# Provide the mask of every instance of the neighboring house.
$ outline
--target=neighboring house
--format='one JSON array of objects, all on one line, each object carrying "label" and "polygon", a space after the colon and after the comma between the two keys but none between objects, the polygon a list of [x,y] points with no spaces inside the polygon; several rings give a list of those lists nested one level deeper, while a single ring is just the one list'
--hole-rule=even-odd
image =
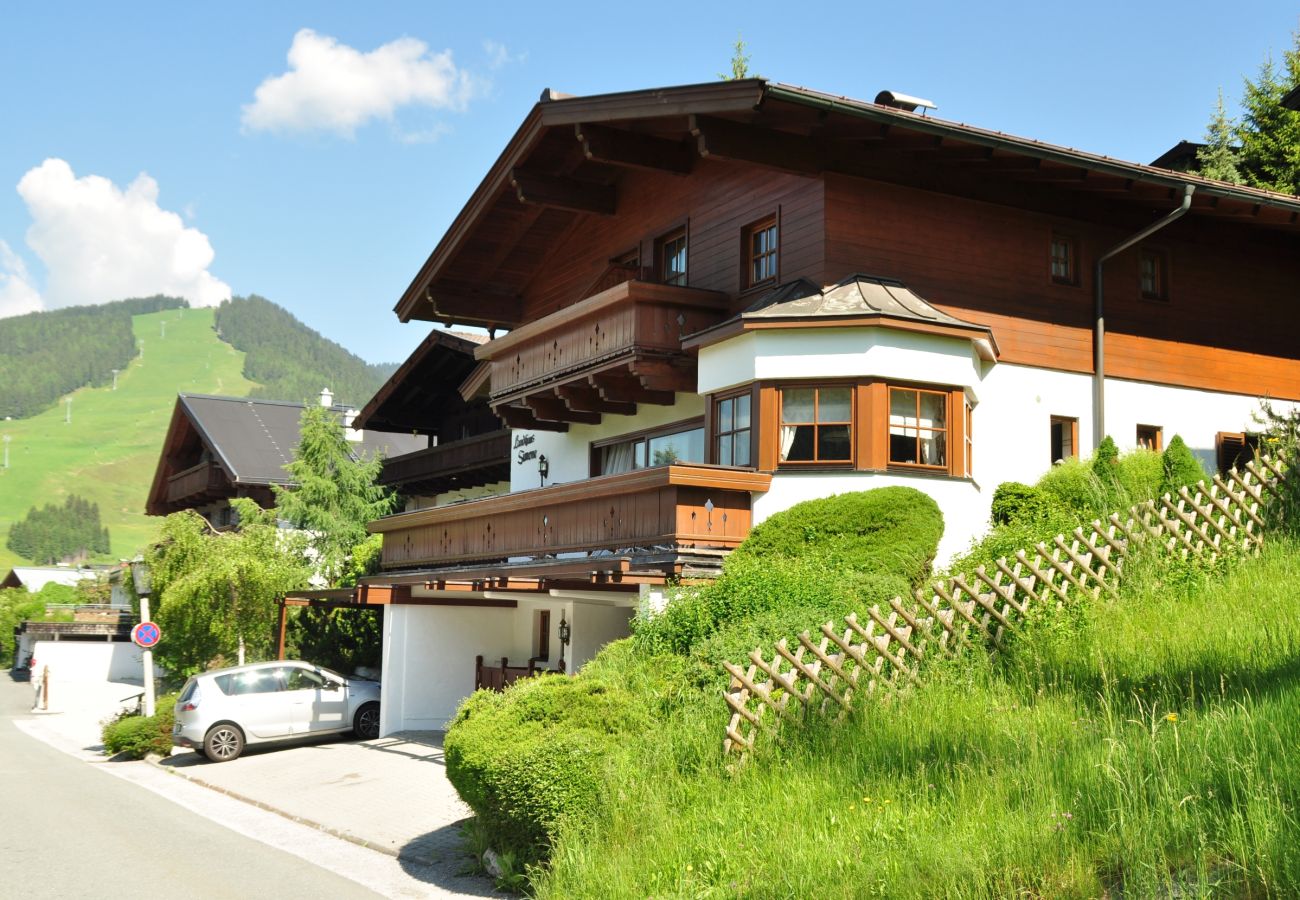
[{"label": "neighboring house", "polygon": [[46,585],[51,583],[74,587],[84,581],[92,581],[112,568],[108,566],[77,568],[62,566],[14,566],[0,582],[0,588],[24,588],[32,593],[39,593]]},{"label": "neighboring house", "polygon": [[381,481],[400,493],[407,511],[509,491],[510,487],[510,431],[487,405],[487,365],[476,361],[473,351],[488,339],[486,334],[433,330],[359,413],[354,423],[358,428],[426,435],[430,445],[406,454],[384,458]]},{"label": "neighboring house", "polygon": [[[302,404],[279,401],[182,393],[178,396],[146,506],[148,515],[163,516],[184,509],[194,509],[218,529],[233,525],[230,499],[247,496],[265,509],[274,507],[273,485],[288,486],[292,483],[285,468],[298,444]],[[331,392],[322,390],[321,403],[339,414],[356,456],[399,456],[427,446],[427,439],[415,435],[382,433],[352,428],[356,410],[333,405]]]},{"label": "neighboring house", "polygon": [[[543,94],[399,301],[398,317],[508,331],[473,350],[481,365],[467,382],[396,379],[412,390],[487,392],[487,404],[511,428],[509,494],[442,504],[441,486],[422,489],[436,504],[380,519],[384,574],[366,580],[357,599],[385,604],[384,731],[443,726],[475,684],[496,685],[532,667],[573,670],[626,630],[631,612],[676,578],[709,577],[755,523],[804,499],[887,485],[909,485],[933,495],[945,513],[944,560],[985,529],[992,492],[1002,480],[1033,481],[1059,459],[1090,453],[1104,433],[1124,447],[1160,447],[1177,432],[1207,464],[1242,447],[1261,395],[1287,403],[1300,399],[1300,345],[1291,326],[1300,278],[1300,199],[1063,148],[917,114],[917,103],[883,92],[874,104],[754,79],[589,97]],[[433,423],[440,407],[394,389],[389,399]],[[1094,281],[1099,259],[1121,246],[1104,264],[1104,293]]]}]

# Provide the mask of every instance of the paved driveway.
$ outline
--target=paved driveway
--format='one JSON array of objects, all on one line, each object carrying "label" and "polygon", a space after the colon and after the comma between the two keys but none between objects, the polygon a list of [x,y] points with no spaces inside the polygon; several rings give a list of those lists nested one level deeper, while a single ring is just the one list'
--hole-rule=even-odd
[{"label": "paved driveway", "polygon": [[196,752],[181,750],[159,764],[177,774],[296,819],[313,823],[329,832],[413,862],[436,865],[455,873],[466,865],[458,825],[472,814],[446,779],[441,732],[408,732],[364,742],[334,738],[272,747],[252,746],[233,762],[214,764]]}]

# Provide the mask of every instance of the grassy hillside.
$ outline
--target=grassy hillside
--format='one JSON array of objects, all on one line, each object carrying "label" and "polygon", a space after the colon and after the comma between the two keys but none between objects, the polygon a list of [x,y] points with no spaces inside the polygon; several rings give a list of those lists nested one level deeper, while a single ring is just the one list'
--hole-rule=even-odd
[{"label": "grassy hillside", "polygon": [[132,321],[136,339],[143,343],[143,351],[119,377],[116,392],[109,386],[83,388],[73,393],[71,424],[65,422],[65,403],[29,419],[0,422],[0,433],[11,436],[9,470],[0,470],[0,570],[21,562],[2,545],[10,526],[32,506],[62,501],[71,492],[99,504],[104,523],[110,530],[113,558],[128,556],[152,538],[159,521],[143,515],[146,496],[178,391],[246,396],[256,386],[241,375],[245,356],[216,337],[212,309],[181,309],[138,316]]},{"label": "grassy hillside", "polygon": [[1300,577],[1300,546],[1280,537],[1227,574],[1138,560],[1119,599],[1095,601],[1030,624],[997,660],[975,653],[948,669],[937,669],[902,703],[863,704],[840,725],[815,716],[804,728],[792,724],[737,773],[726,769],[718,751],[723,704],[711,696],[712,722],[702,715],[658,731],[611,776],[608,802],[594,822],[561,833],[550,870],[536,884],[539,897],[655,896],[660,897],[1295,897],[1300,893],[1300,617],[1292,586]]}]

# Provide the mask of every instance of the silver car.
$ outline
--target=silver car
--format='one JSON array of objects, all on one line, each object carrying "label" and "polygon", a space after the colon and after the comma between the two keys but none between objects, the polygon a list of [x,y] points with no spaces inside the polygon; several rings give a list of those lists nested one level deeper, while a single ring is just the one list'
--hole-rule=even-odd
[{"label": "silver car", "polygon": [[235,760],[247,745],[352,730],[362,739],[378,738],[380,725],[380,683],[346,676],[306,662],[280,660],[213,670],[189,678],[176,701],[173,743],[203,752],[213,763]]}]

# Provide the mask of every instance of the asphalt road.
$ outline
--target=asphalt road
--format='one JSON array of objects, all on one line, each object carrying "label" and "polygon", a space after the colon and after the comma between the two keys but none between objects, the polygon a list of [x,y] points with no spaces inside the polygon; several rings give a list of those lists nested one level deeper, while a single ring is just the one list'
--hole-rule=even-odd
[{"label": "asphalt road", "polygon": [[81,761],[22,732],[12,720],[27,716],[32,694],[27,685],[13,682],[0,671],[0,898],[136,898],[147,896],[190,898],[274,897],[279,898],[370,898],[384,896],[297,856],[231,830],[157,794],[157,790],[183,791],[191,786],[152,768],[141,776],[162,778],[161,788],[146,789],[103,770],[102,765]]}]

